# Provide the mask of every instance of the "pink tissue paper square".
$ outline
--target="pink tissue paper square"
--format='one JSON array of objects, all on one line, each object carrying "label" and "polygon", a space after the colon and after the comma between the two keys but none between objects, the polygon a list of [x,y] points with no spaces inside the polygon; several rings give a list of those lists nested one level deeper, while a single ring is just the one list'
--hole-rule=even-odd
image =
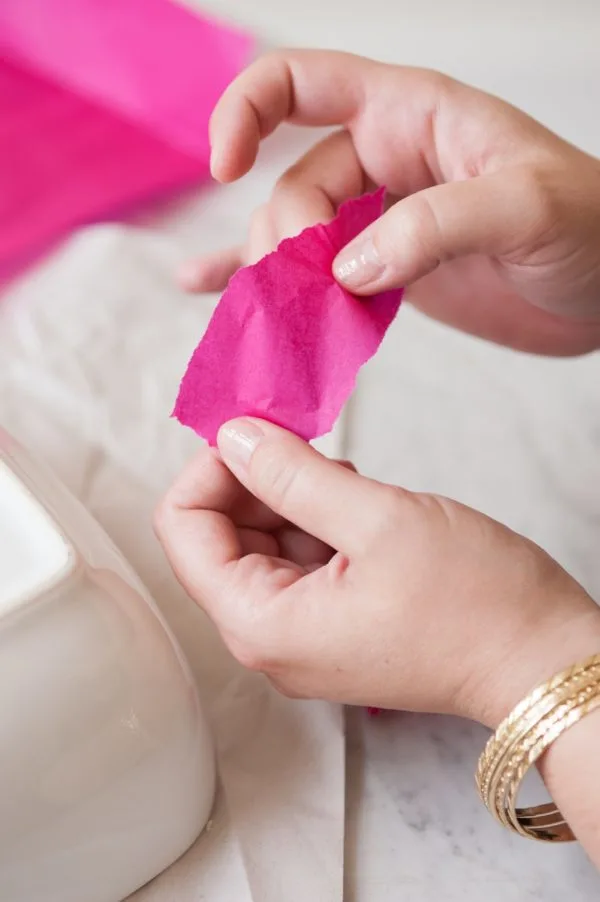
[{"label": "pink tissue paper square", "polygon": [[0,0],[0,277],[9,275],[73,226],[129,211],[131,205],[209,178],[208,120],[213,107],[225,87],[251,59],[255,43],[247,34],[194,14],[171,0]]},{"label": "pink tissue paper square", "polygon": [[309,441],[330,431],[353,389],[359,368],[374,355],[399,308],[403,291],[397,290],[359,299],[342,288],[332,277],[332,263],[338,251],[382,214],[385,190],[345,202],[332,222],[306,229],[299,236],[282,241],[276,250],[254,265],[240,269],[232,278],[183,377],[173,416],[214,445],[219,426],[238,415],[252,415],[275,422]]}]

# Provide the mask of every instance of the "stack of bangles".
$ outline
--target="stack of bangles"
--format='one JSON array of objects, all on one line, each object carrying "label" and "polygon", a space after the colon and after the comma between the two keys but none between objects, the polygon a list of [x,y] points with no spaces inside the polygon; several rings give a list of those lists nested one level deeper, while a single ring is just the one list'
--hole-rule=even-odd
[{"label": "stack of bangles", "polygon": [[501,724],[488,742],[480,758],[476,775],[477,787],[482,800],[498,821],[509,829],[527,837],[546,842],[562,842],[575,840],[574,835],[554,803],[525,808],[516,808],[517,793],[527,772],[559,736],[600,705],[600,654],[558,674],[535,690],[517,706]]}]

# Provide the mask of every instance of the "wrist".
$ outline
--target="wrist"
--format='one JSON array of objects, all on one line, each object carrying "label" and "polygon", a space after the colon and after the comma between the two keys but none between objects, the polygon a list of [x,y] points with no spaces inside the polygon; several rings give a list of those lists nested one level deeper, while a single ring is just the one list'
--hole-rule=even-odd
[{"label": "wrist", "polygon": [[600,818],[598,812],[600,800],[597,777],[597,758],[596,751],[600,738],[600,709],[596,709],[566,730],[555,740],[536,763],[550,795],[574,834],[582,843],[595,864],[600,867]]},{"label": "wrist", "polygon": [[[578,584],[569,578],[554,592],[548,592],[542,602],[544,613],[534,622],[524,616],[519,624],[519,617],[512,628],[506,631],[499,630],[497,640],[486,652],[477,685],[469,694],[464,715],[489,727],[495,729],[517,704],[537,686],[562,670],[600,651],[600,609]],[[540,605],[535,605],[533,609],[540,610]]]}]

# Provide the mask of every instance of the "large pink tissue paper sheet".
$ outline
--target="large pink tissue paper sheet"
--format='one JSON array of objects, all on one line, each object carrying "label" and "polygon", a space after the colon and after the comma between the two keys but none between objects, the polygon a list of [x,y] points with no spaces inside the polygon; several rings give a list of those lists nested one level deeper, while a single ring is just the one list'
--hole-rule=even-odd
[{"label": "large pink tissue paper sheet", "polygon": [[207,163],[182,152],[118,116],[15,65],[0,62],[0,280],[10,277],[67,230],[83,223],[126,212],[139,201],[180,188],[209,176]]},{"label": "large pink tissue paper sheet", "polygon": [[0,0],[0,282],[11,277],[75,226],[129,213],[134,205],[209,179],[208,120],[217,98],[253,55],[254,41],[249,35],[196,15],[170,0]]},{"label": "large pink tissue paper sheet", "polygon": [[170,0],[0,0],[0,57],[25,65],[55,82],[138,124],[177,149],[206,161],[209,153],[208,120],[215,103],[232,78],[249,62],[254,50],[254,41],[248,34],[199,15]]},{"label": "large pink tissue paper sheet", "polygon": [[249,415],[267,419],[310,440],[330,431],[354,387],[359,368],[374,355],[399,308],[403,291],[395,290],[360,299],[343,289],[332,277],[332,262],[338,251],[382,214],[385,189],[344,203],[333,222],[307,229],[298,236],[283,241],[276,250],[252,266],[240,269],[232,278],[184,375],[173,415],[214,445],[219,426],[236,416]]}]

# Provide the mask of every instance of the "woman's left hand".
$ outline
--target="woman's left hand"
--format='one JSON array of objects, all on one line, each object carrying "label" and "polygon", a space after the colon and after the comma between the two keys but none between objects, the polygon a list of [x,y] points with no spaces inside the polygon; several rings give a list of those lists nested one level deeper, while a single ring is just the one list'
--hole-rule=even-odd
[{"label": "woman's left hand", "polygon": [[600,647],[600,611],[579,585],[538,547],[485,516],[444,498],[412,493],[362,477],[348,467],[326,459],[300,439],[266,422],[242,419],[222,428],[219,438],[220,454],[204,448],[166,496],[157,514],[156,527],[173,568],[185,588],[214,621],[231,651],[244,665],[264,672],[281,691],[292,696],[325,698],[352,704],[458,714],[494,725],[536,682]]}]

